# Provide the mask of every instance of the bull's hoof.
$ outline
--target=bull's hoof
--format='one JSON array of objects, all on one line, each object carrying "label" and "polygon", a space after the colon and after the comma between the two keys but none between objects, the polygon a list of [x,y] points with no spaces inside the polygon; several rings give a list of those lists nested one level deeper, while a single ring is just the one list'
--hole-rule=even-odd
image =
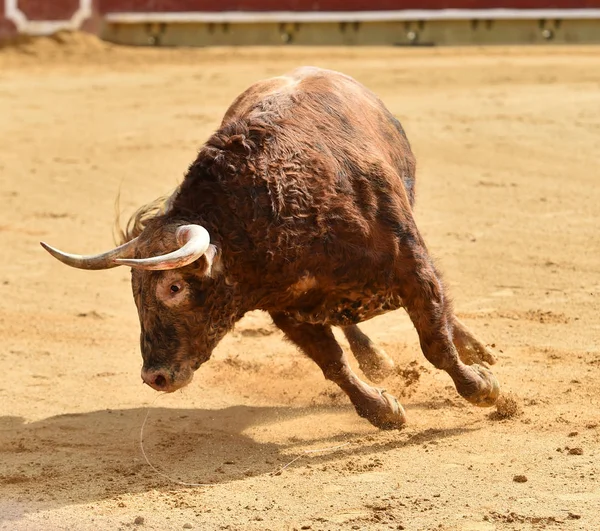
[{"label": "bull's hoof", "polygon": [[394,361],[389,357],[385,351],[377,347],[371,347],[371,355],[368,362],[364,362],[359,364],[361,370],[366,377],[371,381],[375,383],[379,383],[389,376],[393,372],[395,365]]},{"label": "bull's hoof", "polygon": [[405,425],[407,420],[405,412],[402,406],[395,397],[382,390],[377,390],[379,394],[378,400],[370,400],[368,404],[364,407],[356,408],[359,415],[365,418],[376,427],[383,430],[400,429]]},{"label": "bull's hoof", "polygon": [[499,397],[500,391],[499,383],[496,378],[490,370],[477,364],[468,366],[469,372],[469,381],[462,389],[458,389],[459,393],[467,400],[471,403],[479,407],[490,407],[494,405]]}]

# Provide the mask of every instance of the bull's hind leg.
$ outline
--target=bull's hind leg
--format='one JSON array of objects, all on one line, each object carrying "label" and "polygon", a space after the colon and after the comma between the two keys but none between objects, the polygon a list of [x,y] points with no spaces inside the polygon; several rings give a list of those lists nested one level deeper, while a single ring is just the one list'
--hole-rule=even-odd
[{"label": "bull's hind leg", "polygon": [[[437,368],[446,371],[453,380],[459,394],[472,403],[478,406],[493,406],[499,395],[499,384],[489,369],[476,364],[468,365],[462,361],[453,342],[453,330],[457,329],[457,342],[464,354],[466,350],[466,345],[473,346],[472,336],[460,324],[456,327],[456,321],[439,275],[435,269],[417,229],[413,226],[412,230],[402,233],[400,243],[401,265],[398,271],[399,289],[404,305],[418,333],[422,350],[426,358]],[[467,361],[472,362],[475,358],[471,356]]]},{"label": "bull's hind leg", "polygon": [[454,316],[453,325],[453,342],[459,354],[461,360],[468,365],[485,363],[492,365],[496,363],[496,359],[490,350],[478,340],[472,334],[466,326]]},{"label": "bull's hind leg", "polygon": [[351,325],[342,328],[344,334],[349,343],[352,352],[359,364],[360,369],[369,380],[378,383],[387,377],[394,370],[394,363],[387,353],[375,345],[366,334],[363,333],[357,325]]},{"label": "bull's hind leg", "polygon": [[286,335],[295,344],[320,367],[324,374],[325,378],[334,382],[347,394],[359,415],[367,419],[374,425],[382,429],[392,429],[402,427],[406,421],[404,410],[395,397],[382,390],[370,386],[359,379],[350,367],[343,351],[335,339],[330,326],[316,325],[298,322],[285,314],[276,313],[271,314],[274,322]]}]

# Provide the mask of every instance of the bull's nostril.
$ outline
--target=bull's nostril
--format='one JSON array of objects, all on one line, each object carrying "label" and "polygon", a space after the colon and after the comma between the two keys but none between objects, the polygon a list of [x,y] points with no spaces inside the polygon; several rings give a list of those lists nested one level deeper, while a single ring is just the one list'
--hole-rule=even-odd
[{"label": "bull's nostril", "polygon": [[165,386],[166,386],[166,378],[162,375],[157,375],[154,381],[154,385],[161,388]]}]

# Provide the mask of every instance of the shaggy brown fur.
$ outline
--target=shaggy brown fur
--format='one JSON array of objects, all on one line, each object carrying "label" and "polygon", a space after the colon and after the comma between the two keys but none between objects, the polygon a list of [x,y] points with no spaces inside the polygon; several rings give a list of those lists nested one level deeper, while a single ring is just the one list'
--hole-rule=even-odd
[{"label": "shaggy brown fur", "polygon": [[160,197],[153,201],[141,207],[133,213],[125,226],[121,228],[120,218],[119,199],[117,197],[115,226],[118,244],[120,245],[132,240],[140,235],[146,227],[148,221],[164,214],[171,208],[173,198],[177,191],[171,194]]},{"label": "shaggy brown fur", "polygon": [[[180,187],[166,206],[162,203],[140,210],[128,225],[125,240],[139,235],[138,257],[153,256],[175,248],[174,231],[182,224],[199,224],[206,228],[219,252],[210,277],[205,259],[174,272],[133,271],[132,285],[141,320],[145,379],[154,388],[171,391],[189,382],[192,372],[207,359],[218,342],[248,310],[267,310],[284,333],[321,367],[326,377],[340,384],[361,415],[382,428],[400,427],[404,422],[403,410],[393,397],[362,382],[351,370],[331,331],[331,326],[343,326],[356,356],[374,377],[393,363],[358,330],[355,324],[403,306],[416,327],[425,357],[452,377],[459,393],[476,405],[493,405],[499,389],[491,372],[473,362],[493,362],[493,356],[455,318],[444,287],[415,224],[412,211],[415,192],[415,160],[402,127],[374,94],[352,79],[340,73],[304,67],[288,75],[256,83],[234,101],[220,127],[203,146]],[[188,292],[184,304],[168,308],[159,295],[165,282],[180,282]]]}]

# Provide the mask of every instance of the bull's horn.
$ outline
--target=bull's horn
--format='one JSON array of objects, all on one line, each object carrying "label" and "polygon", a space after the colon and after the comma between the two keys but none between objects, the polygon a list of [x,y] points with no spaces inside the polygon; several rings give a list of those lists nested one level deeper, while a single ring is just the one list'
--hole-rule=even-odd
[{"label": "bull's horn", "polygon": [[136,238],[116,248],[101,254],[84,256],[75,254],[65,253],[42,242],[40,242],[43,248],[47,250],[54,257],[65,264],[77,268],[91,270],[99,270],[112,268],[121,264],[116,262],[118,258],[124,258],[133,256],[137,242]]},{"label": "bull's horn", "polygon": [[181,247],[175,251],[164,255],[144,259],[122,258],[115,259],[116,265],[126,265],[135,268],[149,270],[165,270],[183,267],[193,262],[205,254],[209,248],[210,244],[210,237],[208,232],[203,226],[195,225],[183,225],[178,228],[176,232],[176,238],[178,243]]}]

